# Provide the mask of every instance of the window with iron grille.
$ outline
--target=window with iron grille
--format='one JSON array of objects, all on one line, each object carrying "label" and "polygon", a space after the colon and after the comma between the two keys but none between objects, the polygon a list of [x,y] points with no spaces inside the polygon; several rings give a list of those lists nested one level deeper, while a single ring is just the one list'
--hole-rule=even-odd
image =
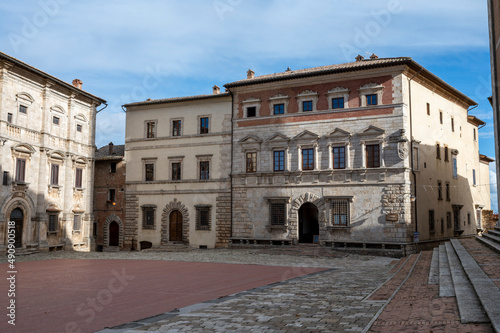
[{"label": "window with iron grille", "polygon": [[269,204],[270,210],[270,225],[273,226],[282,226],[286,224],[286,203],[282,202],[272,202]]},{"label": "window with iron grille", "polygon": [[435,223],[434,210],[429,210],[429,228],[430,232],[434,232],[435,230]]},{"label": "window with iron grille", "polygon": [[182,123],[181,120],[175,120],[173,121],[172,122],[172,136],[181,136],[181,127]]},{"label": "window with iron grille", "polygon": [[209,133],[209,118],[207,117],[202,117],[204,118],[200,118],[200,134],[205,134]]},{"label": "window with iron grille", "polygon": [[208,180],[210,176],[210,162],[208,161],[200,161],[200,180]]},{"label": "window with iron grille", "polygon": [[172,168],[172,180],[181,180],[181,163],[177,162],[171,164]]},{"label": "window with iron grille", "polygon": [[154,181],[154,164],[145,164],[145,181]]},{"label": "window with iron grille", "polygon": [[444,161],[449,161],[449,149],[446,145],[444,148]]},{"label": "window with iron grille", "polygon": [[437,159],[441,159],[441,155],[440,144],[438,144],[440,143],[436,144],[436,157]]},{"label": "window with iron grille", "polygon": [[345,169],[345,147],[333,147],[333,168],[336,169]]},{"label": "window with iron grille", "polygon": [[83,169],[81,168],[76,168],[75,173],[75,187],[78,188],[82,188],[83,174]]},{"label": "window with iron grille", "polygon": [[438,200],[442,200],[443,199],[442,194],[442,182],[440,181],[438,181]]},{"label": "window with iron grille", "polygon": [[4,171],[3,174],[3,185],[9,185],[9,173],[8,171]]},{"label": "window with iron grille", "polygon": [[143,213],[143,224],[142,228],[145,229],[155,229],[155,208],[146,206],[142,207]]},{"label": "window with iron grille", "polygon": [[74,215],[73,228],[74,231],[77,231],[81,229],[81,215]]},{"label": "window with iron grille", "polygon": [[59,165],[57,164],[51,164],[51,179],[50,184],[53,185],[58,185],[59,173]]},{"label": "window with iron grille", "polygon": [[313,148],[310,148],[306,149],[302,149],[302,170],[314,170],[314,150]]},{"label": "window with iron grille", "polygon": [[281,150],[279,151],[273,151],[273,171],[276,172],[280,172],[285,170],[285,151]]},{"label": "window with iron grille", "polygon": [[332,98],[332,109],[335,109],[344,108],[344,97],[341,97],[337,98]]},{"label": "window with iron grille", "polygon": [[255,152],[247,152],[246,155],[246,172],[256,172],[257,170],[257,153]]},{"label": "window with iron grille", "polygon": [[369,145],[366,145],[365,149],[366,151],[366,167],[369,168],[375,168],[380,167],[380,145],[378,144],[373,144]]},{"label": "window with iron grille", "polygon": [[196,211],[196,230],[211,230],[211,205],[195,205]]},{"label": "window with iron grille", "polygon": [[50,214],[49,217],[48,233],[49,232],[57,232],[58,228],[58,215],[54,214]]},{"label": "window with iron grille", "polygon": [[20,182],[24,182],[25,180],[25,179],[26,159],[17,158],[16,163],[16,181]]},{"label": "window with iron grille", "polygon": [[147,122],[146,124],[147,128],[146,135],[147,138],[155,138],[156,136],[156,122]]},{"label": "window with iron grille", "polygon": [[284,114],[284,104],[282,103],[280,104],[275,104],[273,107],[274,111],[274,115],[283,114]]},{"label": "window with iron grille", "polygon": [[347,199],[333,199],[330,203],[331,216],[332,226],[348,226],[350,223],[350,201]]},{"label": "window with iron grille", "polygon": [[303,101],[302,106],[303,104],[303,112],[312,111],[313,109],[313,102],[311,101]]}]

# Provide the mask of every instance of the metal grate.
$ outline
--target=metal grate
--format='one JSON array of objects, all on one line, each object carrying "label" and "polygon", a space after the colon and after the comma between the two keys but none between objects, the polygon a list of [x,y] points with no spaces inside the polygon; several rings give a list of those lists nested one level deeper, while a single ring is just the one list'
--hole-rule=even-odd
[{"label": "metal grate", "polygon": [[349,225],[350,221],[349,200],[345,199],[336,199],[332,200],[330,205],[332,218],[332,224],[335,226],[345,226]]},{"label": "metal grate", "polygon": [[271,203],[270,205],[270,209],[271,225],[285,225],[285,216],[286,204],[284,203]]}]

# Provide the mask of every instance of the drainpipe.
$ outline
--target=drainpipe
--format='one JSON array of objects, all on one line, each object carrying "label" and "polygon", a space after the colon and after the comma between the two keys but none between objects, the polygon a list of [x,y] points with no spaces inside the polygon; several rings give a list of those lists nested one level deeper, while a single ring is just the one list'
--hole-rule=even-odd
[{"label": "drainpipe", "polygon": [[411,86],[411,81],[425,69],[422,66],[419,71],[412,76],[409,80],[409,107],[410,129],[410,138],[411,142],[410,149],[411,149],[410,160],[411,169],[413,177],[414,198],[414,204],[415,228],[415,232],[418,232],[418,222],[417,216],[418,218],[417,199],[417,178],[416,174],[414,170],[414,152],[413,145],[414,139],[413,141],[412,114],[412,109]]},{"label": "drainpipe", "polygon": [[232,230],[233,232],[233,218],[232,220],[233,214],[233,178],[232,174],[233,168],[233,154],[234,146],[233,142],[234,130],[234,96],[232,92],[228,89],[229,94],[230,92],[231,98],[231,148],[230,169],[230,222],[230,237],[231,239],[233,235]]}]

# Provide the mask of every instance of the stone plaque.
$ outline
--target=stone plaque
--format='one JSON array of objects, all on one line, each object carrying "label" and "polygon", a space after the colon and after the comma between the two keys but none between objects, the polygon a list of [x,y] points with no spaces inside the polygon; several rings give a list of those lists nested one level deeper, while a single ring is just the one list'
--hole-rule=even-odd
[{"label": "stone plaque", "polygon": [[398,214],[386,214],[386,221],[395,222],[397,222],[399,219]]}]

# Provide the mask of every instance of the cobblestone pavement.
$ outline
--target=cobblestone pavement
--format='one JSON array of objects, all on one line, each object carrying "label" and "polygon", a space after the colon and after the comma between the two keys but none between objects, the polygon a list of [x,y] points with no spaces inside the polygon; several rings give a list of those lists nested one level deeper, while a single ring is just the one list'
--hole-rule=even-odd
[{"label": "cobblestone pavement", "polygon": [[497,286],[500,290],[500,255],[496,252],[480,243],[474,239],[468,239],[466,240],[461,240],[462,244],[472,256],[483,270]]}]

